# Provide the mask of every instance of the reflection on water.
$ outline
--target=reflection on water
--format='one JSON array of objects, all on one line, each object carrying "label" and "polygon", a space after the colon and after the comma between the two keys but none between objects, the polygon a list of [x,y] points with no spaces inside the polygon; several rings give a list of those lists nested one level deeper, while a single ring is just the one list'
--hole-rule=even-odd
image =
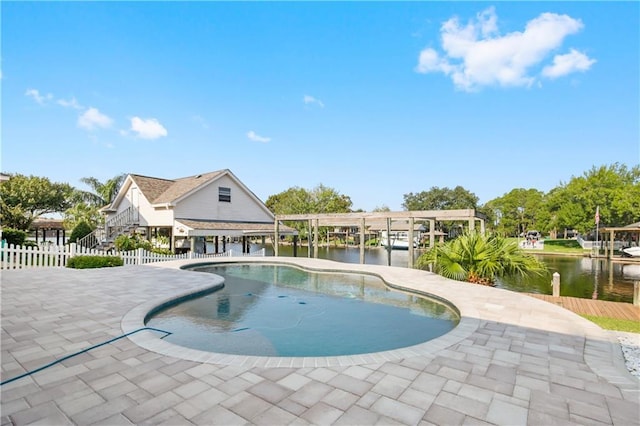
[{"label": "reflection on water", "polygon": [[224,287],[208,295],[183,302],[156,313],[148,320],[147,325],[173,332],[165,340],[179,345],[196,349],[235,354],[274,356],[330,356],[376,352],[419,344],[448,332],[457,324],[459,317],[451,308],[437,301],[387,289],[380,277],[358,274],[310,272],[288,266],[274,265],[235,264],[196,267],[198,271],[214,273],[225,277]]},{"label": "reflection on water", "polygon": [[633,302],[633,280],[640,280],[640,265],[625,265],[611,262],[605,259],[599,259],[584,257],[539,256],[550,271],[549,275],[541,277],[529,277],[524,279],[517,277],[505,277],[498,282],[498,287],[519,291],[544,294],[552,294],[551,275],[557,271],[560,275],[560,296],[566,296],[624,302]]},{"label": "reflection on water", "polygon": [[[551,279],[551,274],[558,272],[561,278],[560,294],[566,296],[614,301],[627,302],[631,303],[633,299],[633,281],[640,281],[640,264],[627,264],[613,263],[605,259],[593,259],[588,257],[535,255],[546,264],[549,270],[549,274],[541,277],[534,276],[523,279],[519,277],[508,277],[498,280],[497,287],[521,292],[552,294]],[[318,257],[348,263],[359,263],[359,247],[335,247],[327,248],[322,246],[319,250]],[[387,265],[387,251],[381,248],[365,249],[365,264]],[[408,261],[408,250],[392,250],[391,266],[407,267]],[[293,253],[291,246],[280,246],[279,251],[280,256],[292,257]],[[298,247],[298,257],[307,257],[307,246]],[[273,251],[271,245],[265,246],[267,256],[273,256]],[[252,251],[264,247],[259,245],[252,245]],[[416,250],[416,258],[423,252]]]}]

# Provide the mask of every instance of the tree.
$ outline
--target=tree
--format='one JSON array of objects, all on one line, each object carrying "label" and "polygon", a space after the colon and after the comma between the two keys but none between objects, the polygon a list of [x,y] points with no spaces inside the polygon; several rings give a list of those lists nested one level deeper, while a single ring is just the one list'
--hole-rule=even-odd
[{"label": "tree", "polygon": [[460,186],[456,186],[453,190],[447,187],[443,188],[433,187],[428,191],[424,191],[415,194],[413,193],[404,194],[403,208],[410,211],[421,210],[441,210],[464,209],[476,209],[479,200],[477,196],[471,192]]},{"label": "tree", "polygon": [[268,208],[275,214],[302,214],[311,212],[313,203],[310,192],[302,188],[296,186],[280,193],[269,196],[265,203]]},{"label": "tree", "polygon": [[595,213],[598,206],[600,215],[600,226],[623,226],[640,221],[640,166],[635,166],[630,169],[617,163],[607,166],[593,167],[582,176],[572,177],[570,181],[555,188],[547,196],[547,209],[556,226],[560,229],[564,228],[575,229],[581,233],[585,234],[595,229]]},{"label": "tree", "polygon": [[[433,187],[428,191],[424,191],[415,194],[413,193],[404,194],[403,208],[408,211],[425,210],[444,210],[467,209],[476,209],[479,200],[476,195],[461,186],[456,186],[453,190],[447,187],[441,188],[437,187]],[[435,228],[446,232],[456,225],[453,221],[439,221],[435,223]]]},{"label": "tree", "polygon": [[[352,202],[349,196],[341,194],[336,190],[320,184],[311,190],[307,190],[296,186],[280,193],[269,196],[265,204],[274,214],[300,214],[323,213],[346,213],[351,212]],[[305,238],[308,232],[306,223],[297,221],[295,222],[287,222],[287,225],[291,226],[297,229],[301,237]]]},{"label": "tree", "polygon": [[84,222],[88,224],[93,230],[101,223],[102,217],[97,206],[89,204],[85,202],[78,202],[64,212],[64,224],[67,229],[74,229],[79,223]]},{"label": "tree", "polygon": [[10,179],[0,184],[0,213],[3,226],[24,230],[28,230],[34,220],[44,214],[64,212],[71,204],[71,196],[74,189],[68,184],[51,182],[48,178],[13,174]]},{"label": "tree", "polygon": [[307,190],[296,186],[289,189],[278,194],[272,195],[268,198],[265,204],[275,214],[296,214],[319,213],[347,213],[351,211],[352,203],[351,198],[338,192],[338,191],[321,184],[311,190]]},{"label": "tree", "polygon": [[532,229],[546,231],[541,225],[539,217],[544,208],[544,193],[535,189],[529,189],[517,188],[502,196],[490,201],[485,204],[484,209],[491,212],[491,216],[495,224],[494,231],[504,235],[517,236],[524,232]]},{"label": "tree", "polygon": [[69,242],[73,243],[77,243],[77,240],[81,239],[92,232],[94,228],[85,221],[80,221],[73,229],[70,237]]},{"label": "tree", "polygon": [[544,264],[531,255],[525,252],[513,241],[509,242],[496,234],[485,234],[475,231],[470,231],[442,245],[436,246],[418,258],[415,266],[421,269],[430,269],[434,272],[451,279],[487,285],[493,285],[497,276],[510,275],[545,274],[547,270]]},{"label": "tree", "polygon": [[118,192],[122,184],[126,178],[128,174],[120,174],[102,183],[94,177],[85,177],[80,179],[80,181],[89,186],[94,192],[82,191],[78,191],[81,200],[91,205],[102,207],[111,204]]},{"label": "tree", "polygon": [[104,218],[100,213],[99,209],[112,203],[127,175],[125,174],[120,174],[103,183],[93,177],[87,177],[79,179],[91,188],[93,192],[75,189],[73,196],[75,204],[64,212],[64,225],[73,228],[80,222],[85,221],[94,229],[103,222]]}]

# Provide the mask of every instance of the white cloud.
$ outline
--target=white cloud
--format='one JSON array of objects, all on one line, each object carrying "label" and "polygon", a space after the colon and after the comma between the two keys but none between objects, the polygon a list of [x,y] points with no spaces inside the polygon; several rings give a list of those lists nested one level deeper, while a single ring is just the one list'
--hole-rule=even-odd
[{"label": "white cloud", "polygon": [[75,98],[76,97],[72,97],[70,100],[60,99],[56,102],[61,106],[75,109],[83,109],[83,107],[79,104]]},{"label": "white cloud", "polygon": [[312,96],[308,95],[304,95],[303,100],[304,103],[307,104],[317,104],[319,107],[324,108],[324,104],[321,100],[317,99]]},{"label": "white cloud", "polygon": [[138,117],[132,117],[131,120],[131,131],[135,132],[137,136],[143,139],[156,139],[162,137],[167,136],[168,133],[166,129],[160,124],[158,120],[154,118],[146,119],[142,119]]},{"label": "white cloud", "polygon": [[[441,25],[442,55],[430,46],[421,51],[415,71],[420,73],[441,72],[450,77],[458,89],[472,91],[484,86],[496,85],[505,87],[516,86],[531,86],[536,80],[537,74],[542,63],[549,54],[560,47],[567,36],[579,32],[583,27],[582,22],[564,14],[544,13],[529,21],[522,32],[516,31],[503,35],[499,34],[495,9],[491,7],[476,15],[476,20],[471,20],[463,27],[455,16]],[[550,70],[546,72],[562,76],[560,69],[567,73],[586,70],[594,61],[584,56],[579,62],[573,54],[570,58],[565,58],[567,62],[571,62],[574,66],[558,65],[558,70]],[[568,55],[559,55],[561,58]]]},{"label": "white cloud", "polygon": [[575,72],[585,72],[597,61],[589,58],[586,55],[574,49],[570,49],[570,53],[562,55],[556,55],[553,61],[553,65],[546,66],[542,71],[542,75],[549,78],[556,78]]},{"label": "white cloud", "polygon": [[45,95],[41,95],[37,89],[27,89],[26,93],[25,91],[25,96],[31,97],[35,102],[41,105],[43,105],[47,102],[53,99],[53,94],[49,93]]},{"label": "white cloud", "polygon": [[107,128],[111,126],[113,122],[111,118],[106,115],[102,114],[97,108],[89,107],[83,114],[79,116],[77,123],[78,127],[84,128],[88,130],[92,130],[95,128]]},{"label": "white cloud", "polygon": [[249,131],[246,136],[251,140],[257,142],[267,143],[271,141],[271,138],[267,137],[264,137],[257,134],[253,131]]}]

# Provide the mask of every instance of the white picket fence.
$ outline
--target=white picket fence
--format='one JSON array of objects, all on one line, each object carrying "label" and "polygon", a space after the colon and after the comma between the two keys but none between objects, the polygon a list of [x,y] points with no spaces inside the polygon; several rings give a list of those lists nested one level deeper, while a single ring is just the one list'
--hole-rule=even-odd
[{"label": "white picket fence", "polygon": [[16,269],[40,267],[65,267],[70,258],[79,255],[101,255],[118,256],[122,258],[125,265],[138,265],[155,262],[185,259],[205,259],[215,257],[248,256],[265,256],[265,249],[246,254],[236,252],[232,250],[217,254],[205,254],[190,252],[174,255],[166,255],[150,252],[141,248],[125,252],[109,252],[93,249],[88,249],[74,243],[63,246],[47,245],[32,247],[24,247],[4,244],[0,249],[0,269]]}]

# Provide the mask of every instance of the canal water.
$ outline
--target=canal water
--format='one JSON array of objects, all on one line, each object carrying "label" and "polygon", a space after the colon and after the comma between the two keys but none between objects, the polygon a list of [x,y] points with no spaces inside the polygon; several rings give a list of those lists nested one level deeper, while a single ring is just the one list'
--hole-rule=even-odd
[{"label": "canal water", "polygon": [[[535,255],[547,265],[549,273],[545,276],[519,277],[506,277],[498,280],[495,287],[521,292],[545,294],[552,294],[551,280],[554,272],[560,273],[560,295],[574,297],[623,302],[633,302],[633,281],[640,281],[640,264],[627,264],[613,263],[605,259],[596,259],[578,256],[565,256]],[[360,255],[359,247],[332,247],[319,247],[318,257],[346,263],[359,263]],[[365,264],[388,265],[388,254],[384,248],[377,247],[365,249]],[[408,250],[392,250],[391,255],[391,266],[408,267]],[[273,247],[269,244],[263,245],[251,244],[251,252],[264,248],[267,256],[274,256]],[[279,256],[293,257],[293,246],[282,245],[279,248]],[[307,257],[308,250],[306,245],[298,248],[297,257]],[[241,245],[228,244],[226,248],[241,251]],[[415,258],[424,252],[415,249]],[[207,247],[207,252],[212,252],[213,247]]]}]

